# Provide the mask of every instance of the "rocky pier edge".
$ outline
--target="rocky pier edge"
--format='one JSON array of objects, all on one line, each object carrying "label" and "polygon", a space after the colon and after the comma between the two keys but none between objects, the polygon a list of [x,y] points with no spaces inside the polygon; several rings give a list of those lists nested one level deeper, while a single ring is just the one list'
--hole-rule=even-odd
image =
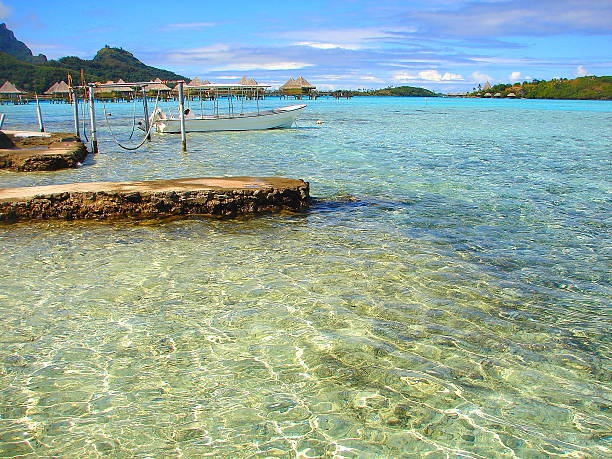
[{"label": "rocky pier edge", "polygon": [[61,169],[78,167],[85,159],[88,153],[86,146],[76,137],[72,134],[66,133],[45,133],[26,131],[5,131],[0,131],[0,168],[21,172],[40,171],[53,171]]},{"label": "rocky pier edge", "polygon": [[310,204],[309,183],[302,180],[277,177],[222,177],[218,178],[191,178],[130,182],[96,182],[16,188],[0,188],[0,223],[53,219],[70,220],[141,219],[175,216],[201,215],[223,217],[230,217],[287,210],[298,211],[306,209]]}]

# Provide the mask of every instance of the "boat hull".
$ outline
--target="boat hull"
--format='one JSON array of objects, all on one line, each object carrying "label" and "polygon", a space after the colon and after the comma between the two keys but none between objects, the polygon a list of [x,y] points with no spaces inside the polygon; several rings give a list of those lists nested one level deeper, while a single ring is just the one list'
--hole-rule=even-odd
[{"label": "boat hull", "polygon": [[[185,119],[185,124],[186,132],[236,131],[288,128],[292,126],[296,119],[307,105],[296,105],[294,106],[284,107],[264,112],[232,117],[227,116],[215,117],[189,118]],[[158,132],[165,133],[181,133],[180,119],[170,118],[162,118],[155,121],[155,127]]]}]

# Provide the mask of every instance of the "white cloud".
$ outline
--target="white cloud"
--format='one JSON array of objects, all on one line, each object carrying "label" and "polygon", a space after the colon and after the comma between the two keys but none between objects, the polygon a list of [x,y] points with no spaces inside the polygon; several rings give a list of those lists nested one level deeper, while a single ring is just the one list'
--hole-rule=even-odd
[{"label": "white cloud", "polygon": [[266,63],[244,63],[228,64],[220,67],[209,69],[212,71],[219,71],[238,70],[242,71],[261,70],[290,70],[301,69],[313,66],[312,64],[301,62],[268,62]]},{"label": "white cloud", "polygon": [[328,91],[332,91],[337,89],[337,86],[332,84],[320,84],[321,83],[317,84],[317,86],[318,89]]},{"label": "white cloud", "polygon": [[380,78],[368,75],[363,75],[356,78],[359,80],[376,83],[383,83],[386,81]]},{"label": "white cloud", "polygon": [[495,80],[489,75],[482,73],[478,71],[474,71],[471,75],[474,81],[480,83],[491,82]]},{"label": "white cloud", "polygon": [[189,30],[200,29],[208,27],[212,27],[217,24],[213,22],[191,22],[189,23],[175,23],[169,24],[164,27],[165,30]]},{"label": "white cloud", "polygon": [[171,53],[167,56],[170,60],[180,62],[190,62],[196,59],[205,59],[209,60],[228,59],[232,57],[230,47],[224,44],[212,44],[212,45],[195,48],[178,50]]},{"label": "white cloud", "polygon": [[10,15],[11,11],[11,8],[5,5],[4,2],[0,2],[0,19],[3,19]]},{"label": "white cloud", "polygon": [[356,50],[361,48],[360,46],[352,44],[325,43],[308,41],[302,41],[300,42],[293,43],[293,45],[300,46],[306,46],[319,49],[343,49]]},{"label": "white cloud", "polygon": [[587,75],[588,73],[584,66],[583,65],[579,65],[576,69],[576,73],[575,71],[577,77],[582,77]]},{"label": "white cloud", "polygon": [[394,72],[393,77],[396,81],[403,82],[414,82],[421,81],[436,82],[459,81],[464,79],[462,75],[446,72],[442,74],[437,70],[430,69],[418,72],[416,75],[405,72]]},{"label": "white cloud", "polygon": [[[396,38],[407,33],[412,33],[416,31],[416,28],[396,27],[385,28],[373,27],[366,27],[364,28],[328,29],[300,30],[296,30],[275,35],[275,37],[287,38],[291,39],[298,40],[296,44],[302,44],[306,46],[318,47],[324,49],[340,48],[353,50],[360,49],[367,47],[379,47],[377,41],[387,39]],[[318,41],[323,37],[328,41],[322,42]]]},{"label": "white cloud", "polygon": [[510,82],[515,82],[520,80],[522,79],[521,72],[519,71],[514,71],[510,74],[509,79],[512,81]]}]

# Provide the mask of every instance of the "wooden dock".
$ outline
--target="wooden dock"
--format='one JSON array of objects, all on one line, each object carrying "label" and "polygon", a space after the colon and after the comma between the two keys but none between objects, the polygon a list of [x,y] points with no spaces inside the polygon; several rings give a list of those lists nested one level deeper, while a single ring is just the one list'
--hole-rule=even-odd
[{"label": "wooden dock", "polygon": [[308,207],[310,201],[308,181],[277,177],[221,177],[217,178],[190,178],[128,182],[96,182],[13,188],[0,188],[0,223],[11,223],[21,221],[55,219],[70,220],[87,219],[91,220],[116,219],[137,219],[195,215],[224,216],[235,216],[287,210],[299,211]]}]

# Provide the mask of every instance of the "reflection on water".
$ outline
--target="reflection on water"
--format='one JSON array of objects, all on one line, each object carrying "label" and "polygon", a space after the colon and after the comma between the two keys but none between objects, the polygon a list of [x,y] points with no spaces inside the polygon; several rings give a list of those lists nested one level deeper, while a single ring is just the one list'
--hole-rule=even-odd
[{"label": "reflection on water", "polygon": [[[593,103],[518,101],[512,106],[493,101],[354,99],[350,101],[313,101],[308,117],[326,121],[320,129],[189,136],[190,152],[181,155],[176,136],[159,136],[145,150],[127,153],[113,148],[107,138],[102,140],[102,153],[78,170],[35,174],[0,173],[2,187],[83,180],[229,175],[285,175],[309,180],[317,201],[307,213],[218,221],[199,218],[132,223],[35,223],[0,227],[0,317],[0,456],[301,457],[603,457],[610,454],[609,277],[609,210],[605,139],[592,133],[601,131],[609,114]],[[131,106],[119,104],[112,109],[118,128],[129,136]],[[69,124],[69,107],[53,107],[48,124]],[[24,115],[24,107],[15,107],[13,121]],[[371,121],[351,124],[351,117]]]}]

